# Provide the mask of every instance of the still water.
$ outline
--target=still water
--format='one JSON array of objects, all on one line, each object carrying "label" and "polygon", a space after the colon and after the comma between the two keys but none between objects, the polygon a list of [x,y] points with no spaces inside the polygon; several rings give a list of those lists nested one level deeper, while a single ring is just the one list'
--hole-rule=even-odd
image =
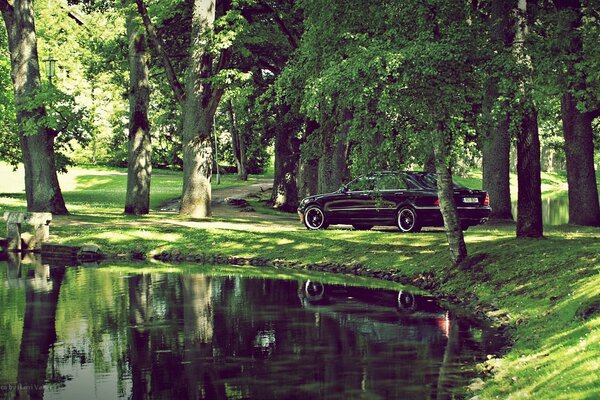
[{"label": "still water", "polygon": [[455,398],[472,374],[469,368],[496,349],[498,334],[444,310],[433,299],[387,283],[385,290],[350,285],[354,279],[278,271],[270,277],[248,268],[214,267],[136,266],[56,267],[43,264],[40,259],[24,260],[14,258],[0,265],[0,398],[91,399],[434,399]]},{"label": "still water", "polygon": [[[544,225],[559,225],[568,224],[569,220],[568,209],[568,192],[564,191],[559,192],[555,192],[544,194],[542,197],[542,221]],[[517,203],[515,200],[512,204],[512,210],[513,216],[516,221],[517,211]]]}]

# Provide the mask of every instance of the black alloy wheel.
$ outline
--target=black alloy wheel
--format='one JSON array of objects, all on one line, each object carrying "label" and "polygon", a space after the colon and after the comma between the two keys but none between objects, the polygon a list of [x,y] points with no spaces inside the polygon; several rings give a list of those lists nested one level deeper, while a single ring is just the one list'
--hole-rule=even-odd
[{"label": "black alloy wheel", "polygon": [[416,212],[412,207],[405,206],[398,211],[396,220],[397,226],[402,232],[419,232],[421,229]]},{"label": "black alloy wheel", "polygon": [[308,207],[305,212],[304,217],[304,223],[308,230],[312,230],[327,229],[328,225],[325,220],[325,217],[323,211],[320,207],[314,205]]}]

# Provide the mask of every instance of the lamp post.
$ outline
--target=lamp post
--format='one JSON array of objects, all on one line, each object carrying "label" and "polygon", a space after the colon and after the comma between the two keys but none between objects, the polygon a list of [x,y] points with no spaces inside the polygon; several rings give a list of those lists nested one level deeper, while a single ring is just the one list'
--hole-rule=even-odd
[{"label": "lamp post", "polygon": [[56,76],[56,64],[57,60],[51,56],[49,56],[49,57],[43,60],[45,64],[46,70],[46,75],[50,84],[52,85],[52,78]]}]

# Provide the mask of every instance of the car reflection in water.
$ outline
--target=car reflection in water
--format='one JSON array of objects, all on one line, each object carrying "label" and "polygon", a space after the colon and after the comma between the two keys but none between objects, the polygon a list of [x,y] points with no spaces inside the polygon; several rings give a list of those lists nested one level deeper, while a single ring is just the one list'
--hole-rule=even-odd
[{"label": "car reflection in water", "polygon": [[450,323],[449,312],[441,307],[434,297],[403,290],[398,291],[378,289],[374,290],[368,288],[328,284],[323,284],[319,282],[308,281],[299,289],[299,296],[304,307],[309,308],[335,318],[346,326],[379,341],[396,340],[399,334],[405,339],[438,343],[442,341],[446,341],[449,335]]}]

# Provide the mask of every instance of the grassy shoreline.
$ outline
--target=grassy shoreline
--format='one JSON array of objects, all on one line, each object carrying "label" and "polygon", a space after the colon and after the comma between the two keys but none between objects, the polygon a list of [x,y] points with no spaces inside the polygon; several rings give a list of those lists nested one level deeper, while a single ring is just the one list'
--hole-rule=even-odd
[{"label": "grassy shoreline", "polygon": [[[430,279],[434,281],[436,292],[454,297],[484,311],[489,317],[506,324],[513,332],[514,345],[502,358],[491,358],[480,366],[487,378],[474,387],[477,398],[593,399],[600,395],[600,229],[568,226],[545,227],[545,238],[540,240],[516,239],[512,225],[490,225],[469,229],[465,234],[470,260],[464,269],[452,268],[444,233],[440,230],[429,230],[419,234],[403,235],[393,230],[355,231],[340,229],[312,232],[297,226],[289,227],[241,218],[225,218],[201,221],[157,213],[138,218],[123,215],[116,192],[120,193],[125,177],[121,174],[81,171],[72,188],[64,194],[73,215],[55,217],[51,230],[53,242],[72,245],[95,244],[108,256],[117,258],[152,257],[164,252],[178,254],[182,259],[200,256],[239,257],[286,261],[300,266],[312,264],[335,264],[339,273],[349,272],[357,264],[375,273],[400,273],[406,280]],[[170,175],[153,184],[153,207],[177,193],[178,175]],[[0,205],[3,211],[25,209],[22,194],[1,194]],[[564,185],[561,176],[553,176],[559,186]]]}]

